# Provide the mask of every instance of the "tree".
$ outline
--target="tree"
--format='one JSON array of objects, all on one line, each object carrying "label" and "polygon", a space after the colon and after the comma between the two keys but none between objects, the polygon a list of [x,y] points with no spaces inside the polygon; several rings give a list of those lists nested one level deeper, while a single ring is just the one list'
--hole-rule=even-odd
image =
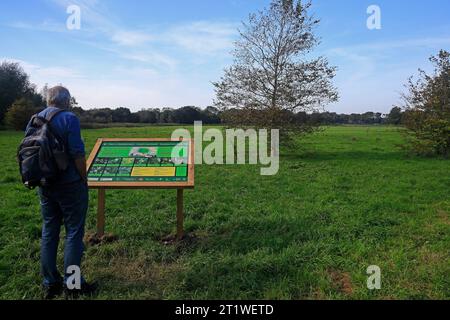
[{"label": "tree", "polygon": [[367,124],[373,124],[375,121],[375,114],[372,112],[366,112],[361,115],[361,119],[362,123]]},{"label": "tree", "polygon": [[408,92],[403,95],[404,104],[402,109],[405,109],[404,122],[406,127],[412,135],[411,145],[414,151],[424,154],[433,154],[442,155],[446,157],[450,156],[450,52],[441,49],[438,55],[430,57],[430,61],[434,66],[434,73],[430,75],[424,71],[419,69],[419,77],[415,82],[412,76],[406,85]]},{"label": "tree", "polygon": [[128,121],[126,122],[133,123],[139,123],[139,119],[140,120],[138,112],[133,112],[132,114],[131,112],[128,118]]},{"label": "tree", "polygon": [[193,124],[195,120],[196,121],[200,121],[204,119],[199,108],[191,106],[186,106],[175,110],[173,110],[172,116],[173,122],[177,123],[188,124]]},{"label": "tree", "polygon": [[5,114],[10,106],[17,100],[23,97],[35,89],[30,84],[28,75],[24,71],[18,63],[8,62],[5,61],[0,64],[0,121],[1,123],[4,119]]},{"label": "tree", "polygon": [[378,124],[382,124],[385,121],[384,116],[382,113],[378,112],[376,114],[375,112],[374,119],[374,123]]},{"label": "tree", "polygon": [[352,124],[362,124],[362,115],[360,114],[353,113],[349,115],[349,123]]},{"label": "tree", "polygon": [[203,110],[204,117],[203,121],[206,123],[211,124],[218,124],[221,122],[220,117],[220,110],[219,110],[215,107],[211,106],[207,106],[209,107],[206,107],[204,111]]},{"label": "tree", "polygon": [[32,116],[37,113],[43,109],[35,106],[32,100],[25,98],[20,98],[19,100],[15,101],[12,105],[8,110],[5,116],[5,121],[7,125],[17,130],[25,130],[27,124]]},{"label": "tree", "polygon": [[78,106],[76,106],[71,108],[71,112],[73,112],[80,120],[81,121],[82,121],[86,112],[85,110]]},{"label": "tree", "polygon": [[137,112],[138,115],[139,121],[141,123],[157,123],[159,119],[159,110],[157,109],[143,109],[143,110]]},{"label": "tree", "polygon": [[99,108],[101,109],[97,109],[87,110],[86,113],[85,118],[86,116],[86,122],[101,123],[111,123],[112,121],[112,110],[109,108]]},{"label": "tree", "polygon": [[129,122],[131,115],[131,111],[127,108],[119,107],[121,108],[119,108],[112,110],[112,121],[115,122],[124,123]]},{"label": "tree", "polygon": [[160,114],[160,123],[173,123],[173,110],[169,108],[163,108]]},{"label": "tree", "polygon": [[332,83],[336,69],[329,66],[328,61],[323,57],[307,60],[306,55],[311,52],[318,43],[318,39],[314,34],[314,28],[320,22],[308,14],[311,2],[305,4],[301,1],[287,0],[273,0],[269,7],[255,14],[251,14],[247,23],[243,23],[243,28],[239,30],[240,38],[235,45],[233,65],[226,69],[219,82],[214,83],[216,94],[215,105],[224,111],[231,108],[239,111],[223,113],[227,117],[226,122],[239,126],[250,125],[260,127],[281,129],[282,133],[310,131],[311,127],[306,124],[295,121],[295,113],[299,111],[315,111],[321,108],[324,104],[338,100],[338,94]]},{"label": "tree", "polygon": [[387,120],[389,124],[397,125],[401,124],[402,120],[402,109],[399,107],[393,107],[388,115],[388,119]]}]

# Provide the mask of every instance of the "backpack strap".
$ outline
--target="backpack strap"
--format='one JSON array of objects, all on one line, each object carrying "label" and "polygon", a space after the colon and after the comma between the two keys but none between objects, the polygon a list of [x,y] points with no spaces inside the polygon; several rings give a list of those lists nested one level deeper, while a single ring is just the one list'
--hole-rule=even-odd
[{"label": "backpack strap", "polygon": [[30,121],[31,125],[35,127],[40,127],[44,124],[49,122],[46,119],[46,118],[39,116],[39,113],[38,113],[34,115],[33,115]]},{"label": "backpack strap", "polygon": [[57,110],[50,112],[44,117],[39,115],[39,113],[36,114],[32,116],[31,123],[34,123],[35,118],[43,123],[38,126],[42,126],[44,124],[50,124],[50,123],[55,116],[67,110],[60,109],[58,108]]},{"label": "backpack strap", "polygon": [[[39,113],[34,115],[33,116],[31,120],[33,122],[31,122],[34,126],[36,128],[42,127],[45,124],[47,124],[50,131],[55,137],[59,142],[63,141],[61,137],[56,133],[51,124],[51,122],[55,116],[67,110],[65,110],[57,108],[56,110],[50,112],[44,117],[39,115]],[[36,120],[40,122],[36,124]]]},{"label": "backpack strap", "polygon": [[49,112],[45,118],[45,120],[48,122],[46,123],[50,123],[55,116],[65,111],[67,111],[62,109],[57,108],[55,111]]}]

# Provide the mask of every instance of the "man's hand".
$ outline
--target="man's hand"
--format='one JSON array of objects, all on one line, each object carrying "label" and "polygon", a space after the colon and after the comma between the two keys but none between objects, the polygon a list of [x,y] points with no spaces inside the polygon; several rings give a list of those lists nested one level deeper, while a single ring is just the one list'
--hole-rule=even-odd
[{"label": "man's hand", "polygon": [[85,157],[81,157],[76,159],[75,160],[75,165],[80,175],[85,182],[87,182],[87,174],[86,161]]}]

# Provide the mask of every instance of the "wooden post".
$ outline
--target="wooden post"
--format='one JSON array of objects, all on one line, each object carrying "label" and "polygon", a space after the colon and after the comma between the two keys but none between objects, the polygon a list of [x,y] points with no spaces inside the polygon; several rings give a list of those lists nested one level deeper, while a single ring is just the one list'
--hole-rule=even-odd
[{"label": "wooden post", "polygon": [[183,204],[183,189],[177,189],[177,236],[177,240],[182,240],[182,239],[184,235],[183,225],[184,221]]},{"label": "wooden post", "polygon": [[97,218],[97,236],[100,238],[104,236],[105,222],[105,190],[104,188],[100,188],[99,190],[98,188],[98,197]]}]

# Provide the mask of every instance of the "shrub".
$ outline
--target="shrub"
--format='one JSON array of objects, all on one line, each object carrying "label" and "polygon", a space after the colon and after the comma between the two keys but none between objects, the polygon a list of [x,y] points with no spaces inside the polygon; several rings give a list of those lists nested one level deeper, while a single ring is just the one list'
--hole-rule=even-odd
[{"label": "shrub", "polygon": [[446,157],[450,156],[450,52],[441,50],[438,55],[429,58],[435,67],[434,74],[430,75],[421,70],[419,79],[415,83],[411,77],[407,86],[409,92],[403,96],[405,102],[404,109],[406,109],[403,120],[406,127],[411,134],[410,145],[413,151],[422,154],[427,154],[442,155]]},{"label": "shrub", "polygon": [[13,128],[16,130],[25,130],[27,124],[31,117],[36,113],[40,111],[40,109],[34,106],[32,101],[30,99],[22,98],[15,101],[11,107],[8,110],[5,116],[5,121],[8,126]]}]

